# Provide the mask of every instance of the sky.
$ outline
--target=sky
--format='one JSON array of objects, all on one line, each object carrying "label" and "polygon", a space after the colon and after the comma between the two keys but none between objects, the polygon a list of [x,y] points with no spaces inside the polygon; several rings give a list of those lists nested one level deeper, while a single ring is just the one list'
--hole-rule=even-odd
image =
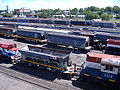
[{"label": "sky", "polygon": [[25,8],[33,10],[48,9],[55,9],[59,8],[63,10],[66,9],[79,8],[83,8],[91,6],[95,6],[100,8],[110,6],[114,6],[116,5],[120,7],[120,0],[0,0],[0,10],[5,10],[7,5],[8,5],[9,9],[11,10],[16,9]]}]

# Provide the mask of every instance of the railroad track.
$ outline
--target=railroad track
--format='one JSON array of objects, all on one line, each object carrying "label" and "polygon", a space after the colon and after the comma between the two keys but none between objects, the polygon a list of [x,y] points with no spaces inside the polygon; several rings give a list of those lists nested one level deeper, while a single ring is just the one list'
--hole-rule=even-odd
[{"label": "railroad track", "polygon": [[27,74],[16,71],[9,68],[5,66],[0,65],[0,73],[2,73],[13,78],[26,82],[38,87],[39,87],[49,90],[69,90],[67,89],[72,90],[77,90],[75,88],[66,86],[61,84],[60,84],[50,81],[45,80],[31,76]]}]

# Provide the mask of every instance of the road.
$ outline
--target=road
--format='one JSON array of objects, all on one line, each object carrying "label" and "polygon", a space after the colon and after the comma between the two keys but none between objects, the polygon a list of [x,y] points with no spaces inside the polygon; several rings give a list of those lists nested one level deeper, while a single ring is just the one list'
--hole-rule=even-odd
[{"label": "road", "polygon": [[29,84],[31,83],[24,82],[24,81],[13,78],[5,74],[1,73],[0,74],[0,90],[49,90],[41,87],[40,87]]}]

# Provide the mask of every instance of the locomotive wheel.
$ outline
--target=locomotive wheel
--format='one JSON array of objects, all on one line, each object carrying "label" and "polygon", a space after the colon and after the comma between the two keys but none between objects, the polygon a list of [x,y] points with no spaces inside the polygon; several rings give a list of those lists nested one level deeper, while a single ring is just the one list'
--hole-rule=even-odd
[{"label": "locomotive wheel", "polygon": [[53,68],[52,67],[51,72],[56,73],[57,70]]},{"label": "locomotive wheel", "polygon": [[46,67],[45,66],[41,66],[40,64],[39,68],[42,70],[46,70]]}]

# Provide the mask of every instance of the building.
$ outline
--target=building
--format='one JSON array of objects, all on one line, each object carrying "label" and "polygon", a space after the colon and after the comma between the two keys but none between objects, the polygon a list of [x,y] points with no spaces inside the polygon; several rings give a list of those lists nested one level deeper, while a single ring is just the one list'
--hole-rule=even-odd
[{"label": "building", "polygon": [[14,12],[17,13],[21,14],[22,13],[30,13],[32,11],[29,9],[22,8],[20,9],[14,9]]}]

